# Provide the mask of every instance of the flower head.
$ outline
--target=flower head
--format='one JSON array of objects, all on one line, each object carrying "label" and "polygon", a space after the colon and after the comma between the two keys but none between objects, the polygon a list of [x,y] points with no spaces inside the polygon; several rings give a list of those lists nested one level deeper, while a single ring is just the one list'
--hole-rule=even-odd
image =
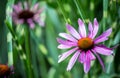
[{"label": "flower head", "polygon": [[60,39],[62,38],[57,38],[58,43],[60,43],[60,45],[58,45],[58,48],[61,49],[66,49],[70,48],[72,49],[60,55],[59,58],[58,63],[62,62],[65,59],[72,54],[73,54],[73,55],[69,62],[67,67],[67,71],[71,70],[74,65],[76,61],[77,60],[84,65],[84,72],[87,73],[90,69],[91,61],[96,59],[96,56],[100,62],[100,63],[102,66],[104,70],[104,65],[99,55],[99,54],[106,55],[111,55],[113,53],[112,49],[105,46],[106,45],[98,44],[107,40],[108,40],[108,36],[111,34],[112,30],[112,28],[110,28],[104,32],[99,36],[95,38],[96,35],[98,31],[99,27],[98,23],[95,17],[93,25],[90,21],[88,27],[88,31],[89,31],[87,35],[86,31],[85,26],[82,20],[80,19],[78,19],[79,28],[78,29],[78,33],[71,25],[67,24],[66,23],[67,30],[68,30],[70,34],[65,33],[61,33],[58,35],[62,37],[66,40]]},{"label": "flower head", "polygon": [[43,10],[43,8],[39,9],[39,3],[35,4],[31,9],[26,1],[25,3],[24,1],[24,6],[21,5],[23,4],[19,2],[19,3],[13,6],[13,10],[12,17],[15,24],[23,24],[24,23],[29,25],[31,27],[29,28],[34,28],[35,24],[36,23],[37,23],[41,26],[44,26],[44,22],[40,19],[40,15]]},{"label": "flower head", "polygon": [[8,78],[10,74],[14,73],[13,72],[13,66],[9,67],[7,65],[1,64],[0,65],[0,78]]}]

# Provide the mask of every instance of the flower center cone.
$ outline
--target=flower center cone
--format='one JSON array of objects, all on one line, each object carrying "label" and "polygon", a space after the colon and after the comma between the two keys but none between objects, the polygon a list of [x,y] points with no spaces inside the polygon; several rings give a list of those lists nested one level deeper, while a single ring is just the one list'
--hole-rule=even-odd
[{"label": "flower center cone", "polygon": [[0,65],[0,77],[5,75],[9,75],[10,73],[10,68],[6,65]]},{"label": "flower center cone", "polygon": [[78,45],[80,49],[84,49],[85,50],[91,48],[93,45],[93,40],[92,39],[87,37],[88,38],[82,38],[78,40]]},{"label": "flower center cone", "polygon": [[19,13],[19,18],[22,19],[26,20],[33,17],[34,15],[34,13],[28,10],[24,10]]}]

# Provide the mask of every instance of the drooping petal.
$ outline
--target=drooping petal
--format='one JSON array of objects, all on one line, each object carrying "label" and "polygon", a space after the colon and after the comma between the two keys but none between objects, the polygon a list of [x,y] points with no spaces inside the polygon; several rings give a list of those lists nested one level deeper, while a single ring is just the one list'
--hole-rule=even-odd
[{"label": "drooping petal", "polygon": [[86,60],[86,53],[83,51],[82,51],[78,59],[79,62],[84,63]]},{"label": "drooping petal", "polygon": [[39,4],[40,3],[37,3],[33,6],[32,11],[36,12],[38,10]]},{"label": "drooping petal", "polygon": [[76,39],[80,39],[81,38],[79,34],[71,25],[67,24],[66,25],[66,26],[71,35],[73,35]]},{"label": "drooping petal", "polygon": [[112,28],[109,28],[109,29],[99,36],[94,40],[94,44],[95,42],[96,44],[102,42],[103,42],[109,38],[106,37],[110,36],[111,32],[112,32]]},{"label": "drooping petal", "polygon": [[96,58],[90,50],[89,49],[86,53],[86,54],[90,59],[91,60],[95,60]]},{"label": "drooping petal", "polygon": [[21,2],[20,2],[17,4],[20,10],[23,10],[23,7]]},{"label": "drooping petal", "polygon": [[98,54],[93,50],[94,53],[97,57],[101,65],[103,70],[105,71],[105,67],[103,62],[99,55],[100,54]]},{"label": "drooping petal", "polygon": [[44,27],[45,25],[44,21],[41,20],[39,16],[39,19],[37,19],[34,21],[40,25],[40,26]]},{"label": "drooping petal", "polygon": [[86,51],[88,52],[82,51],[81,53],[78,60],[80,60],[78,61],[82,63],[86,62],[88,56],[90,59],[91,60],[95,60],[96,58],[90,50]]},{"label": "drooping petal", "polygon": [[85,26],[82,20],[80,19],[78,19],[79,28],[79,32],[82,37],[86,37],[86,31]]},{"label": "drooping petal", "polygon": [[112,50],[105,47],[99,46],[95,46],[94,49],[97,53],[104,55],[110,55],[114,52]]},{"label": "drooping petal", "polygon": [[88,37],[90,37],[91,39],[93,30],[92,24],[90,21],[88,27],[89,30]]},{"label": "drooping petal", "polygon": [[84,72],[87,73],[88,73],[89,69],[90,71],[90,65],[91,67],[90,62],[91,62],[89,57],[90,56],[86,55],[86,61],[84,63]]},{"label": "drooping petal", "polygon": [[72,45],[67,45],[62,44],[58,45],[58,48],[61,49],[67,49],[73,47]]},{"label": "drooping petal", "polygon": [[57,42],[61,44],[67,45],[78,46],[78,44],[77,43],[66,40],[60,39],[62,38],[57,38]]},{"label": "drooping petal", "polygon": [[12,18],[14,19],[14,23],[17,24],[23,24],[24,22],[24,20],[23,19],[19,19],[19,20],[16,18]]},{"label": "drooping petal", "polygon": [[35,22],[39,24],[40,26],[44,26],[45,25],[44,21],[42,21],[39,15],[41,14],[35,14],[33,18]]},{"label": "drooping petal", "polygon": [[92,35],[92,39],[95,37],[98,31],[99,25],[96,18],[94,20],[94,27]]},{"label": "drooping petal", "polygon": [[[19,13],[22,9],[21,8],[22,6],[19,7],[18,5],[15,5],[13,6],[14,12]],[[19,4],[20,6],[20,3]]]},{"label": "drooping petal", "polygon": [[58,35],[64,38],[74,42],[79,42],[77,40],[70,35],[66,33],[61,33]]},{"label": "drooping petal", "polygon": [[14,18],[18,18],[17,15],[18,14],[14,12],[10,15],[12,15],[12,20]]},{"label": "drooping petal", "polygon": [[80,53],[78,50],[72,57],[69,62],[67,67],[67,71],[70,71],[74,65],[76,61],[77,60]]},{"label": "drooping petal", "polygon": [[38,9],[36,13],[36,14],[40,14],[42,12],[44,12],[42,11],[46,8],[43,7],[39,9]]},{"label": "drooping petal", "polygon": [[30,28],[34,28],[35,26],[35,25],[32,19],[28,19],[27,21],[30,26]]},{"label": "drooping petal", "polygon": [[23,24],[24,22],[24,20],[22,19],[18,19],[20,20],[17,20],[19,24]]},{"label": "drooping petal", "polygon": [[44,20],[43,22],[40,18],[38,21],[36,21],[40,26],[44,27],[45,25]]},{"label": "drooping petal", "polygon": [[59,63],[61,62],[69,56],[79,48],[74,48],[70,50],[60,55],[59,56],[58,64]]}]

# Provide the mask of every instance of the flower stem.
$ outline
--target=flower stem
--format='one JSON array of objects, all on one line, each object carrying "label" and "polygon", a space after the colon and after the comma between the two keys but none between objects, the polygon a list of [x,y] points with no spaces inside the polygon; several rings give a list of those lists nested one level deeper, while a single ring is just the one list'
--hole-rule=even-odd
[{"label": "flower stem", "polygon": [[78,4],[77,0],[74,0],[74,2],[77,8],[82,20],[83,20],[84,23],[85,21],[83,17],[81,9],[79,8],[80,6]]},{"label": "flower stem", "polygon": [[91,74],[89,72],[88,74],[88,78],[91,78]]},{"label": "flower stem", "polygon": [[27,63],[28,73],[28,78],[33,78],[32,75],[31,63],[30,56],[30,38],[29,27],[27,26],[25,26],[25,46],[27,61],[26,59]]}]

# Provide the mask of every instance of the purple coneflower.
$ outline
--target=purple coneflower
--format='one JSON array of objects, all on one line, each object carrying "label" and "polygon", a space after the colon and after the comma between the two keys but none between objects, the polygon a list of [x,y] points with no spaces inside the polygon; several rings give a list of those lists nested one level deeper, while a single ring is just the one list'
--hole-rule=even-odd
[{"label": "purple coneflower", "polygon": [[37,23],[41,26],[44,26],[44,22],[40,19],[40,15],[43,10],[43,8],[40,8],[39,10],[39,3],[35,4],[31,9],[26,1],[25,3],[24,1],[24,6],[21,5],[23,4],[19,2],[18,4],[13,6],[13,10],[12,17],[15,24],[23,24],[24,23],[29,25],[31,27],[29,28],[34,28],[35,24],[36,23]]},{"label": "purple coneflower", "polygon": [[0,78],[8,78],[10,74],[13,74],[13,66],[9,67],[7,65],[1,64],[0,65]]},{"label": "purple coneflower", "polygon": [[78,59],[78,61],[84,65],[84,72],[87,73],[90,69],[91,61],[96,59],[96,56],[100,62],[100,63],[102,66],[104,70],[104,65],[99,55],[99,54],[106,55],[111,55],[113,53],[112,49],[105,46],[106,45],[98,44],[107,40],[108,40],[108,37],[111,33],[112,32],[112,28],[110,28],[106,31],[104,32],[99,36],[95,38],[96,35],[98,31],[99,27],[98,23],[95,17],[94,21],[93,26],[91,22],[89,22],[88,29],[88,35],[86,32],[85,26],[82,20],[80,19],[78,19],[78,22],[79,26],[78,33],[71,25],[67,24],[66,23],[67,30],[68,30],[70,34],[64,33],[60,33],[59,36],[60,36],[66,39],[67,40],[60,39],[62,38],[57,38],[57,41],[61,44],[57,46],[59,47],[57,48],[61,49],[65,49],[72,48],[72,49],[60,55],[59,58],[58,63],[62,62],[65,59],[73,53],[74,53],[74,54],[70,60],[67,67],[67,71],[70,71],[71,69],[74,65],[77,59]]}]

